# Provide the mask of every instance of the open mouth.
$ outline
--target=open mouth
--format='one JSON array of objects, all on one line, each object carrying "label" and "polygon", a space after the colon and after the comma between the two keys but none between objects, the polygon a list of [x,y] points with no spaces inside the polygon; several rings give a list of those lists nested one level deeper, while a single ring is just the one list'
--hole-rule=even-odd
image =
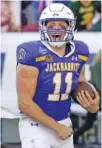
[{"label": "open mouth", "polygon": [[58,41],[61,40],[61,34],[53,34],[52,36],[54,40],[54,41]]}]

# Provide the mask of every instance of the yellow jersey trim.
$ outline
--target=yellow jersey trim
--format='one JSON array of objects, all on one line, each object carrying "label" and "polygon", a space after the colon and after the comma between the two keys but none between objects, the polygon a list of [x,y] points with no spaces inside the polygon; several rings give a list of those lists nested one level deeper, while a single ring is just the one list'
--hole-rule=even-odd
[{"label": "yellow jersey trim", "polygon": [[46,60],[46,56],[40,56],[42,57],[37,57],[36,60],[36,62],[38,62]]},{"label": "yellow jersey trim", "polygon": [[88,59],[88,57],[82,55],[78,55],[78,58],[84,61],[87,61]]}]

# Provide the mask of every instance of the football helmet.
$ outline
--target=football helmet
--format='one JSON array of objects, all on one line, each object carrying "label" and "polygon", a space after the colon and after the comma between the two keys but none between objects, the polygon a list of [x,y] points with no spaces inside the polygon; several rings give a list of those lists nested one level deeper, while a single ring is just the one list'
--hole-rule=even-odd
[{"label": "football helmet", "polygon": [[[76,22],[75,17],[74,19],[74,14],[72,12],[68,7],[63,4],[59,3],[54,3],[44,9],[41,14],[39,20],[39,31],[41,35],[41,40],[46,42],[50,44],[51,46],[56,47],[61,47],[65,44],[73,39],[75,26]],[[50,22],[48,21],[63,21],[68,22],[68,27],[65,29],[52,29],[50,30],[46,28],[46,22]],[[49,36],[49,32],[53,32],[56,33],[57,31],[57,34],[59,30],[59,35],[62,31],[66,34],[65,35],[63,40],[59,40],[58,42],[58,40],[52,41],[50,37]]]}]

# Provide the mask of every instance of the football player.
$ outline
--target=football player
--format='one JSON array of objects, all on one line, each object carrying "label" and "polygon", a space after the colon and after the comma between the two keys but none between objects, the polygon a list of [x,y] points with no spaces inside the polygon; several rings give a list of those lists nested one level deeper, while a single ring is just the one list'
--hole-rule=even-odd
[{"label": "football player", "polygon": [[[79,81],[86,81],[84,74],[84,69],[82,68],[89,56],[89,50],[87,45],[81,41],[73,40],[74,36],[75,20],[74,16],[72,12],[69,8],[62,4],[58,3],[58,4],[55,3],[50,6],[46,7],[41,14],[39,21],[39,25],[41,37],[41,41],[33,41],[27,42],[20,44],[17,48],[17,83],[18,105],[21,114],[21,118],[19,124],[20,140],[21,138],[22,148],[73,148],[73,135],[72,124],[70,118],[71,95],[71,91],[75,89]],[[78,100],[80,104],[90,112],[96,112],[99,108],[99,96],[97,92],[95,92],[96,96],[94,101],[91,97],[87,92],[83,92],[78,95]]]}]

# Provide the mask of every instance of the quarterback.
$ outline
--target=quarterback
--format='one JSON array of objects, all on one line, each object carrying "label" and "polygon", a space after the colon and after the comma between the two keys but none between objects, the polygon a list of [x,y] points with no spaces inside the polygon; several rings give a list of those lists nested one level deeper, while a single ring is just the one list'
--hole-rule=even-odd
[{"label": "quarterback", "polygon": [[[21,117],[19,123],[19,130],[22,148],[74,148],[73,143],[73,133],[72,124],[70,118],[71,95],[71,91],[75,89],[79,81],[86,81],[84,71],[84,65],[87,60],[89,56],[89,50],[87,45],[83,41],[74,40],[74,36],[75,20],[74,16],[71,10],[63,4],[59,3],[58,4],[54,3],[43,10],[40,17],[39,22],[39,29],[41,37],[41,40],[37,41],[33,41],[27,42],[20,44],[17,48],[17,65],[16,82],[17,88],[18,102],[18,106],[20,111]],[[77,97],[79,103],[86,109],[90,112],[94,113],[98,111],[99,107],[99,97],[98,92],[95,91],[95,99],[93,100],[87,91],[83,92],[83,90]]]}]

